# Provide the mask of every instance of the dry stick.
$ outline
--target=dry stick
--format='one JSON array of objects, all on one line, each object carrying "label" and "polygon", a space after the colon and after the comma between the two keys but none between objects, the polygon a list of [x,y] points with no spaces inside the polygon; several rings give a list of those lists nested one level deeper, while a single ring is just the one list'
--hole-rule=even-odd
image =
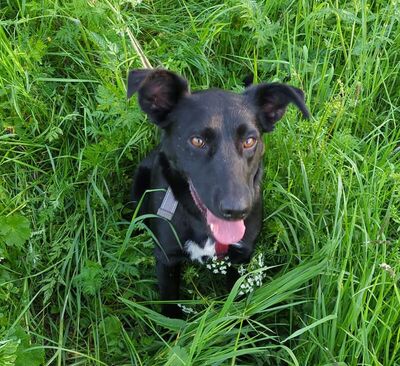
[{"label": "dry stick", "polygon": [[[144,53],[139,43],[130,30],[129,27],[126,27],[126,32],[131,41],[132,45],[140,59],[143,67],[152,69],[153,68]],[[105,0],[105,1],[113,12],[118,20],[124,23],[123,18],[120,12],[111,4],[109,0]]]},{"label": "dry stick", "polygon": [[153,68],[150,63],[143,51],[139,43],[135,37],[133,35],[129,28],[127,26],[126,31],[131,42],[133,47],[138,55],[144,68],[152,69]]}]

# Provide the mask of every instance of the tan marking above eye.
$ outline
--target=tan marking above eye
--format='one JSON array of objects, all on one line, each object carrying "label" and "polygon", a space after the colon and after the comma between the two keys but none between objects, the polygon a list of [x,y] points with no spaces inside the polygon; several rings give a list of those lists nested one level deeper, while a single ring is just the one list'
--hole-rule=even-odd
[{"label": "tan marking above eye", "polygon": [[199,148],[203,148],[205,145],[205,141],[201,138],[197,136],[190,138],[191,145],[192,144],[194,147]]},{"label": "tan marking above eye", "polygon": [[245,140],[244,140],[242,145],[244,149],[249,149],[255,146],[257,142],[257,139],[253,137],[249,137]]}]

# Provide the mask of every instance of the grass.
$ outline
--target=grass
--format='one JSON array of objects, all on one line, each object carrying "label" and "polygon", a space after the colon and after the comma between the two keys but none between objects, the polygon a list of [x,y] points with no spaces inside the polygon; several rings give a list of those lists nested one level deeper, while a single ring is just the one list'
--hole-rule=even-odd
[{"label": "grass", "polygon": [[[396,1],[253,1],[91,0],[18,0],[2,2],[0,41],[0,365],[385,365],[400,365],[400,210],[400,26],[400,4]],[[135,98],[128,102],[124,96],[127,71],[147,64],[171,69],[186,76],[194,90],[213,86],[241,91],[243,77],[253,71],[257,81],[283,81],[304,89],[314,118],[302,122],[292,107],[273,133],[265,136],[266,145],[264,182],[265,220],[257,251],[264,253],[268,277],[264,284],[242,300],[234,300],[245,275],[228,296],[219,285],[222,278],[194,265],[185,268],[183,303],[198,312],[182,322],[160,316],[152,253],[153,242],[149,233],[130,235],[141,223],[125,221],[132,174],[140,159],[157,143],[158,133],[140,112]]]}]

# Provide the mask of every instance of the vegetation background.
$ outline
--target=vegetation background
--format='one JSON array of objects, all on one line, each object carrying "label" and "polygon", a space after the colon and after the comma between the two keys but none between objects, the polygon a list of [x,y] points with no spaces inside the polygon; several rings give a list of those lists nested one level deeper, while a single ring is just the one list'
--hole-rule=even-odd
[{"label": "vegetation background", "polygon": [[[400,1],[393,0],[294,1],[214,0],[1,0],[0,17],[0,365],[326,365],[400,365],[400,301],[399,284],[400,262]],[[158,134],[138,108],[135,98],[126,101],[125,81],[129,69],[143,67],[146,58],[154,68],[161,66],[185,75],[194,89],[217,87],[241,91],[243,78],[253,71],[256,81],[282,81],[304,89],[314,118],[302,121],[292,107],[273,133],[265,136],[266,147],[264,184],[265,220],[257,250],[263,253],[267,277],[263,285],[242,300],[235,300],[245,275],[227,298],[220,284],[223,278],[197,266],[187,266],[184,278],[184,304],[197,312],[184,321],[172,320],[160,316],[150,233],[131,235],[141,222],[125,220],[132,175],[137,164],[157,142]]]}]

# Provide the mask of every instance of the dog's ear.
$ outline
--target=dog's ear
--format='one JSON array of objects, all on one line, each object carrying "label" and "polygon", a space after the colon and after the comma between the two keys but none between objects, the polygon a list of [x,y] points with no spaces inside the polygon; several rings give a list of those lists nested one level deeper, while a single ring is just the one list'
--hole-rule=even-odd
[{"label": "dog's ear", "polygon": [[258,110],[258,116],[264,132],[269,132],[273,130],[276,122],[280,120],[283,116],[289,103],[294,103],[301,112],[304,118],[309,118],[310,114],[305,104],[303,91],[297,88],[285,84],[275,83],[269,84],[261,84],[250,88],[243,94],[247,95],[256,106]]},{"label": "dog's ear", "polygon": [[127,88],[127,98],[129,99],[133,94],[139,90],[139,88],[144,80],[153,70],[149,69],[137,69],[130,71],[128,75]]},{"label": "dog's ear", "polygon": [[250,74],[248,75],[243,79],[243,83],[245,87],[246,88],[252,85],[253,83],[254,78],[254,74]]},{"label": "dog's ear", "polygon": [[184,94],[188,93],[188,84],[186,80],[174,73],[166,70],[160,69],[151,70],[147,69],[138,69],[130,71],[128,78],[127,89],[127,97],[129,98],[136,92],[138,92],[138,99],[140,107],[149,117],[152,121],[160,127],[165,127],[167,124],[167,116],[173,109]]}]

